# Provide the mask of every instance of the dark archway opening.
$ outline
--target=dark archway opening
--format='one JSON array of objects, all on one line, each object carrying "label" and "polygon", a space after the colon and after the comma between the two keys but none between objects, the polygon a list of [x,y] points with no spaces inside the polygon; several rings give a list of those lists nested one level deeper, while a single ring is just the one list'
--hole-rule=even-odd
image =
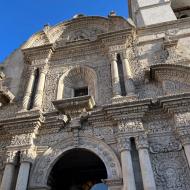
[{"label": "dark archway opening", "polygon": [[50,174],[48,181],[48,186],[50,186],[52,190],[89,190],[96,184],[102,183],[101,179],[107,179],[107,173],[106,168],[104,164],[98,156],[91,152],[84,149],[72,149],[64,154],[57,162],[54,166]]}]

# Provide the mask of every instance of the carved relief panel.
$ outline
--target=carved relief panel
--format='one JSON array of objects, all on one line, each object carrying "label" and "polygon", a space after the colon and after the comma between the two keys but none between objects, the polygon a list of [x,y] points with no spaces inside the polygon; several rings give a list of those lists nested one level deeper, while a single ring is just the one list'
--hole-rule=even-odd
[{"label": "carved relief panel", "polygon": [[189,190],[190,188],[190,182],[189,180],[190,176],[190,172],[185,155],[183,150],[181,150],[177,152],[171,152],[155,154],[151,154],[153,170],[154,170],[156,184],[158,190]]}]

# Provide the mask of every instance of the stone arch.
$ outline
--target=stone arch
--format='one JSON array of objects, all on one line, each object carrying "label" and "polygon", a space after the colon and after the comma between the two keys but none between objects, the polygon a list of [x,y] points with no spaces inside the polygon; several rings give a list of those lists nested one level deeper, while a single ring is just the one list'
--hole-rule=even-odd
[{"label": "stone arch", "polygon": [[73,89],[77,87],[79,88],[85,86],[85,85],[88,86],[89,90],[89,95],[93,96],[96,101],[98,97],[97,90],[97,77],[96,73],[92,68],[85,66],[75,66],[66,72],[60,77],[58,85],[57,94],[57,100],[59,100],[65,98],[72,98],[73,96]]},{"label": "stone arch", "polygon": [[96,138],[92,137],[86,137],[82,136],[84,137],[79,137],[78,141],[78,146],[76,146],[76,142],[72,139],[71,138],[63,140],[63,141],[57,144],[53,147],[50,147],[37,161],[33,167],[31,175],[30,187],[36,189],[42,188],[43,187],[47,187],[48,178],[53,167],[58,160],[62,157],[64,153],[75,148],[79,148],[87,150],[93,153],[99,157],[103,162],[106,168],[107,172],[108,179],[115,180],[120,180],[122,176],[121,171],[121,167],[119,161],[117,157],[111,148],[106,144],[100,140]]}]

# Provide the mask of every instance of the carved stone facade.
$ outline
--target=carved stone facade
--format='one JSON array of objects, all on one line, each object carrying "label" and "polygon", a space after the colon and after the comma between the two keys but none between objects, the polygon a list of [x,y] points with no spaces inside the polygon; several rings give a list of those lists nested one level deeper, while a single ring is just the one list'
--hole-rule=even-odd
[{"label": "carved stone facade", "polygon": [[[134,0],[138,5],[131,4],[131,12],[137,11],[137,21],[129,19],[125,19],[112,13],[108,18],[79,15],[69,21],[53,26],[45,26],[43,30],[33,35],[22,47],[19,52],[22,71],[19,80],[20,84],[15,87],[13,83],[17,74],[12,75],[12,58],[4,62],[0,76],[0,184],[0,190],[40,190],[55,189],[55,165],[66,156],[68,152],[83,150],[91,153],[101,161],[105,167],[107,177],[100,180],[111,190],[190,190],[190,62],[189,56],[190,42],[190,18],[176,20],[173,13],[168,13],[170,20],[148,22],[143,11],[144,27],[140,27],[142,23],[138,16],[142,9],[146,10],[154,5],[141,5],[139,0]],[[163,10],[172,11],[170,5],[162,2]]]}]

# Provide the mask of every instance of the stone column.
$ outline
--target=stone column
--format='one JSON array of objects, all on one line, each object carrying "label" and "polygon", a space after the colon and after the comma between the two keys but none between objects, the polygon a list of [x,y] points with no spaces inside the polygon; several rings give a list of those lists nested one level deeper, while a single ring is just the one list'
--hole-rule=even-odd
[{"label": "stone column", "polygon": [[126,137],[119,137],[118,139],[118,143],[119,149],[121,153],[121,162],[122,166],[123,182],[123,190],[136,190],[135,180],[134,175],[132,162],[131,155],[131,150],[130,139]]},{"label": "stone column", "polygon": [[15,153],[11,152],[9,155],[8,160],[5,167],[2,180],[1,183],[0,190],[12,190],[15,176]]},{"label": "stone column", "polygon": [[47,72],[47,68],[46,66],[40,69],[39,81],[38,79],[38,81],[37,88],[34,100],[34,109],[40,109],[42,105],[43,97],[44,88],[45,84],[45,80]]},{"label": "stone column", "polygon": [[33,148],[27,150],[25,150],[21,152],[21,159],[20,163],[21,162],[18,175],[17,180],[16,186],[15,190],[27,190],[28,183],[29,179],[30,168],[34,158],[35,158],[35,152]]},{"label": "stone column", "polygon": [[125,87],[127,95],[132,96],[130,95],[135,95],[135,87],[133,82],[131,69],[130,66],[127,55],[127,52],[123,52],[121,55],[122,63],[123,67],[124,79],[125,83]]},{"label": "stone column", "polygon": [[35,77],[35,69],[32,69],[30,75],[28,83],[26,89],[22,104],[22,108],[23,110],[27,110],[29,105],[30,100],[32,93],[34,83]]},{"label": "stone column", "polygon": [[22,162],[20,166],[20,167],[17,180],[16,186],[15,190],[27,190],[28,181],[29,177],[30,167],[30,163],[28,162]]},{"label": "stone column", "polygon": [[117,54],[115,53],[111,54],[109,54],[109,56],[111,64],[111,69],[112,79],[113,93],[113,97],[121,96],[121,90],[119,76],[117,61]]},{"label": "stone column", "polygon": [[135,139],[136,141],[136,146],[138,151],[140,164],[142,176],[143,182],[144,190],[156,190],[156,186],[154,176],[150,159],[149,152],[148,147],[149,149],[147,138],[146,136],[140,136]]}]

